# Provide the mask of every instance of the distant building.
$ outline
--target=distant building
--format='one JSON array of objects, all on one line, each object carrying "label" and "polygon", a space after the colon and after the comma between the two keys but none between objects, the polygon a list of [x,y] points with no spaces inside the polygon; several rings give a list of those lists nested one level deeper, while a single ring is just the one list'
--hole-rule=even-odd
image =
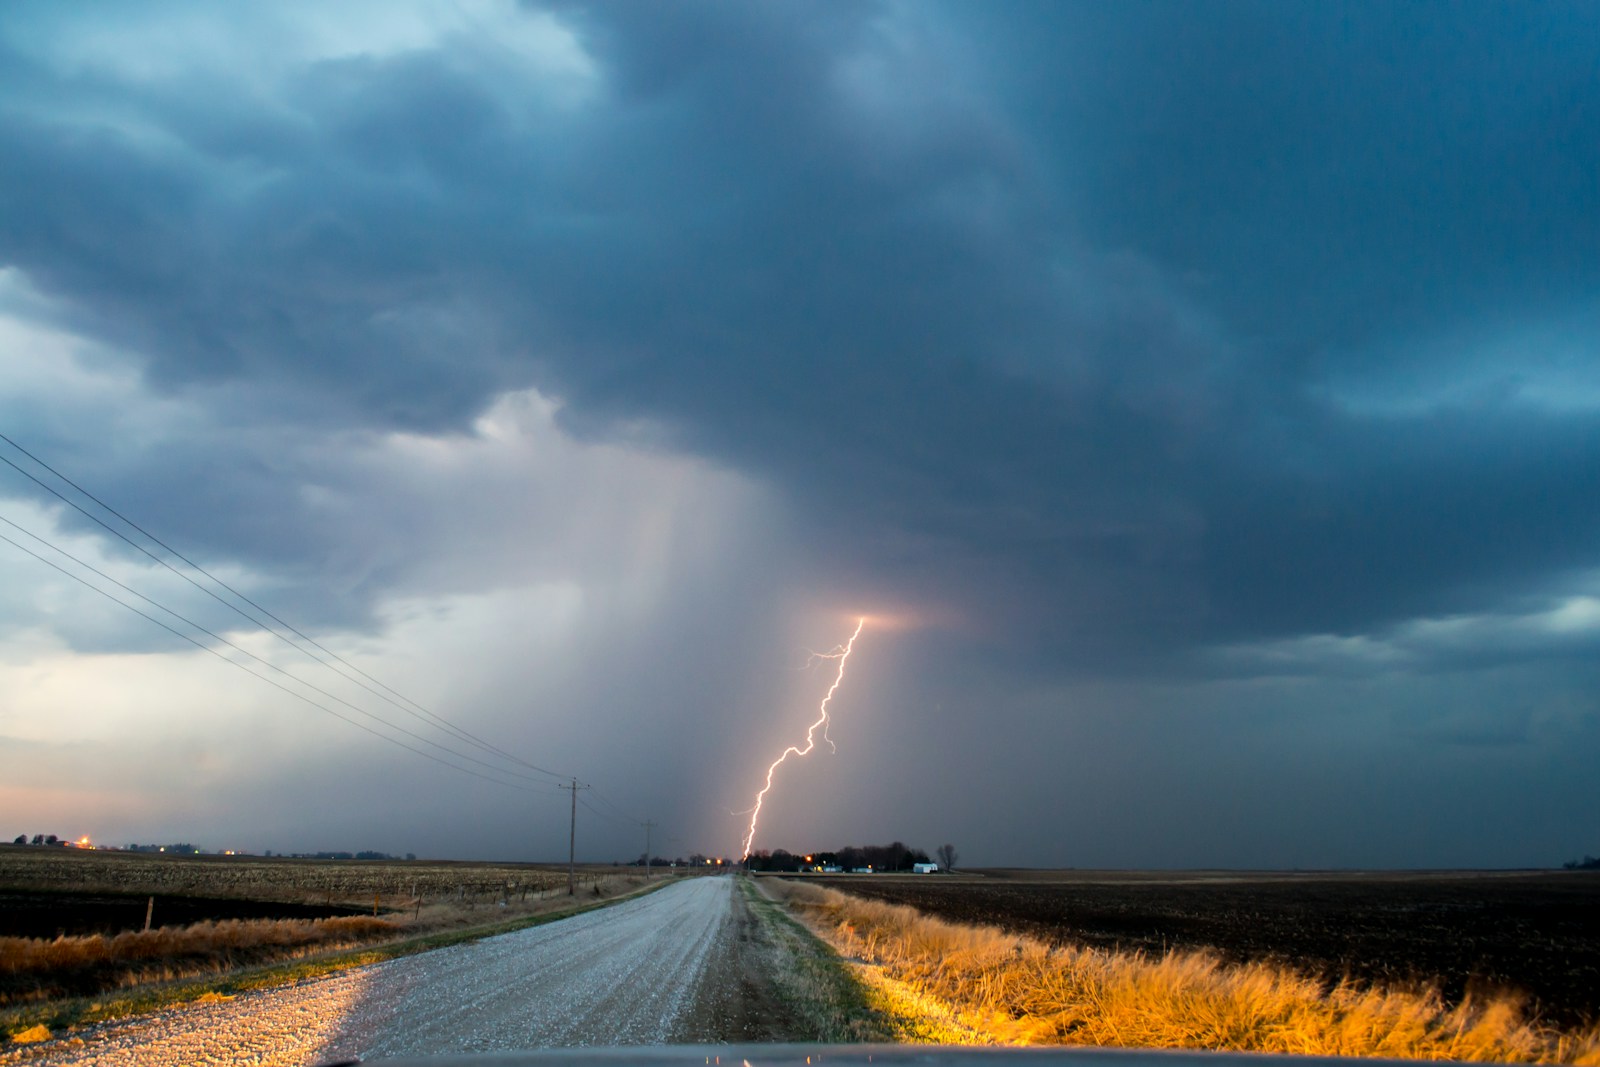
[{"label": "distant building", "polygon": [[921,874],[938,872],[941,869],[937,863],[929,862],[917,862],[913,864],[913,872]]}]

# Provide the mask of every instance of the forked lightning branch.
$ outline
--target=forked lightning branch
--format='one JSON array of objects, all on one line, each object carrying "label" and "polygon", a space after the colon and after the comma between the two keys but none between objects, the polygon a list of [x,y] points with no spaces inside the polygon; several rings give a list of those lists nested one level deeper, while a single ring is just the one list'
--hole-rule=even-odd
[{"label": "forked lightning branch", "polygon": [[766,795],[771,790],[775,771],[790,755],[802,757],[814,750],[817,730],[821,729],[823,738],[833,748],[833,743],[828,733],[829,706],[843,679],[847,661],[867,619],[861,617],[847,642],[830,653],[814,653],[813,659],[832,659],[837,661],[836,675],[819,707],[819,717],[808,727],[804,747],[790,745],[768,766],[764,785],[757,794],[748,829],[741,848],[741,858],[748,858],[751,852],[759,818]]}]

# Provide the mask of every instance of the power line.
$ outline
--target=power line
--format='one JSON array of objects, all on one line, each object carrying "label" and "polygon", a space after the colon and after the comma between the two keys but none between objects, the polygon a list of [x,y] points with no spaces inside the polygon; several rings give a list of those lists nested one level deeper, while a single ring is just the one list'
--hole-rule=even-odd
[{"label": "power line", "polygon": [[596,789],[592,789],[591,794],[595,799],[610,809],[619,818],[630,823],[642,825],[643,820],[638,819]]},{"label": "power line", "polygon": [[389,728],[446,753],[498,773],[533,781],[541,781],[528,775],[498,767],[415,733],[295,675],[284,668],[261,657],[135,589],[7,518],[0,516],[0,521],[161,611],[269,669],[285,676],[313,691]]},{"label": "power line", "polygon": [[[640,826],[644,823],[628,818],[621,818],[610,814],[594,807],[585,800],[580,799],[578,803],[593,814],[613,824],[631,827]],[[592,787],[585,786],[589,788],[592,792]]]},{"label": "power line", "polygon": [[[505,787],[527,792],[536,792],[530,788],[476,771],[412,746],[346,716],[266,676],[251,670],[239,662],[116,597],[0,532],[0,539],[55,570],[174,635],[236,668],[374,736],[450,768]],[[179,618],[184,617],[163,607],[162,609]],[[402,729],[386,722],[393,729]]]},{"label": "power line", "polygon": [[[577,802],[599,817],[623,825],[646,826],[604,795],[592,793],[608,814],[579,799],[578,791],[593,787],[579,784],[575,778],[538,766],[474,734],[369,674],[222,580],[8,436],[0,432],[0,439],[72,489],[237,599],[328,657],[322,658],[262,620],[214,592],[7,457],[0,454],[1,461],[114,536],[231,611],[311,660],[414,718],[498,758],[553,778],[570,779],[573,785],[542,783],[528,775],[492,764],[415,733],[322,688],[257,655],[158,602],[1,515],[0,521],[188,626],[277,673],[396,732],[491,772],[486,774],[422,750],[353,719],[252,669],[148,614],[2,534],[0,539],[75,581],[227,663],[367,733],[447,767],[499,785],[531,793],[544,793],[571,788],[574,820]],[[493,775],[517,777],[532,785],[522,785]]]},{"label": "power line", "polygon": [[[601,811],[577,796],[577,791],[594,788],[572,779],[572,785],[556,785],[517,775],[543,788],[533,788],[476,771],[414,747],[338,712],[248,667],[126,602],[0,532],[0,539],[65,576],[229,665],[378,738],[447,767],[502,786],[533,794],[546,794],[554,790],[572,789],[575,814],[577,803],[602,819],[628,826],[646,825],[638,820]],[[133,588],[1,515],[0,521],[118,587],[198,631],[274,671],[389,728],[454,756],[482,766],[496,774],[517,774],[493,766],[407,730],[289,673],[281,667],[258,656]],[[603,803],[619,812],[615,804],[594,794]]]},{"label": "power line", "polygon": [[534,764],[474,735],[374,678],[241,593],[163,541],[1,432],[2,440],[106,511],[230,593],[346,667],[415,707],[415,711],[346,673],[206,587],[130,538],[7,457],[0,455],[0,460],[101,527],[254,625],[294,648],[307,657],[420,721],[450,733],[458,739],[504,759],[553,778],[571,777]]}]

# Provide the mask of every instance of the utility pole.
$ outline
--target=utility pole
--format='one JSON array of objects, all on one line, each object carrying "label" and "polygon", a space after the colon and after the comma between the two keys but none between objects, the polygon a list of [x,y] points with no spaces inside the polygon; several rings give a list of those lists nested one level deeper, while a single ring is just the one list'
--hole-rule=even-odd
[{"label": "utility pole", "polygon": [[589,786],[580,785],[574,777],[570,785],[561,785],[560,788],[571,790],[572,797],[571,810],[571,822],[569,832],[569,895],[575,895],[575,839],[576,805],[578,791]]},{"label": "utility pole", "polygon": [[644,824],[646,831],[645,867],[647,880],[651,878],[651,860],[650,849],[651,831],[655,823],[648,820]]}]

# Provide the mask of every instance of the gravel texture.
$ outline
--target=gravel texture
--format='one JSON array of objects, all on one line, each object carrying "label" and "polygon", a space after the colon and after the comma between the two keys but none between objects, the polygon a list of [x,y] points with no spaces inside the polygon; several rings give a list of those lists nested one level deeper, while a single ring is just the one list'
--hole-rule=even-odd
[{"label": "gravel texture", "polygon": [[719,982],[738,988],[740,927],[731,877],[689,879],[635,900],[534,928],[219,1002],[191,1004],[133,1019],[90,1027],[74,1035],[0,1053],[0,1064],[168,1065],[207,1064],[304,1065],[339,1059],[483,1052],[545,1047],[638,1045],[728,1040],[704,1006]]}]

